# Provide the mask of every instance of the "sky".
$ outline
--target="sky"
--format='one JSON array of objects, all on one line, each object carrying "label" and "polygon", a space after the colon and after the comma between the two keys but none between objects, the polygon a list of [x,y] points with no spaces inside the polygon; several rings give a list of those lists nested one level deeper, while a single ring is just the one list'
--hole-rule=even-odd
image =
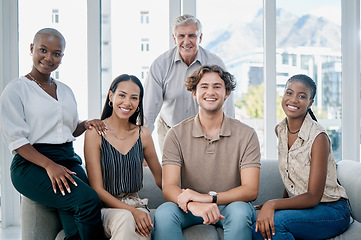
[{"label": "sky", "polygon": [[321,16],[326,18],[335,23],[340,24],[341,22],[341,0],[276,0],[277,8],[283,8],[294,13],[299,16],[306,14],[304,13],[309,13],[317,16]]},{"label": "sky", "polygon": [[[223,0],[221,5],[219,0],[197,0],[197,16],[201,21],[211,25],[213,29],[224,28],[223,22],[230,22],[241,21],[248,22],[252,20],[259,9],[263,7],[263,0]],[[311,14],[324,17],[337,24],[341,24],[341,0],[276,0],[276,8],[282,8],[299,16],[310,13]]]}]

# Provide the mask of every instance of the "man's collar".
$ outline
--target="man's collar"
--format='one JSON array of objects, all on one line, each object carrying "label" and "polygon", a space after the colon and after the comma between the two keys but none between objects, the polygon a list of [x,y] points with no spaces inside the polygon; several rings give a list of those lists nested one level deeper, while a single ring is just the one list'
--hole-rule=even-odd
[{"label": "man's collar", "polygon": [[[190,66],[194,63],[198,61],[202,66],[202,59],[201,55],[202,55],[200,51],[201,49],[200,45],[199,48],[197,52],[196,58],[194,60],[190,65]],[[176,48],[176,52],[174,60],[174,62],[181,61],[183,62],[183,60],[180,55],[177,47],[174,48]]]},{"label": "man's collar", "polygon": [[[199,114],[197,114],[194,119],[193,129],[192,133],[194,138],[195,137],[204,137],[205,135],[204,131],[203,131],[201,123],[200,124]],[[228,117],[223,113],[223,118],[221,130],[219,135],[222,136],[230,136],[231,134],[231,129],[230,118]]]}]

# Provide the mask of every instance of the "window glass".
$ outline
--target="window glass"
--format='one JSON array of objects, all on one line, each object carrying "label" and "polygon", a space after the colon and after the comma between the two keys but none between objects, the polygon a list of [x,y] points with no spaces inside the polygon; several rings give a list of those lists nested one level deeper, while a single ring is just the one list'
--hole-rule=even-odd
[{"label": "window glass", "polygon": [[142,81],[144,81],[149,68],[154,59],[164,52],[169,49],[169,28],[168,24],[169,20],[169,0],[141,0],[137,1],[111,0],[102,0],[102,19],[106,18],[110,21],[103,21],[101,29],[102,43],[102,69],[107,69],[107,72],[102,71],[102,104],[104,101],[111,83],[114,78],[122,74],[129,74],[137,76]]},{"label": "window glass", "polygon": [[322,0],[318,1],[306,0],[277,0],[277,32],[276,36],[277,48],[277,90],[282,97],[286,80],[294,74],[305,74],[311,77],[317,83],[317,93],[312,108],[317,118],[323,127],[325,127],[332,141],[332,147],[337,162],[341,159],[341,51],[341,0]]},{"label": "window glass", "polygon": [[263,153],[263,96],[264,89],[263,74],[263,0],[250,1],[228,0],[222,1],[222,10],[219,9],[219,1],[215,0],[197,0],[197,16],[202,23],[203,31],[203,37],[201,46],[221,57],[225,64],[228,71],[236,77],[237,85],[234,95],[236,110],[236,118],[246,123],[256,129],[260,141],[262,155]]}]

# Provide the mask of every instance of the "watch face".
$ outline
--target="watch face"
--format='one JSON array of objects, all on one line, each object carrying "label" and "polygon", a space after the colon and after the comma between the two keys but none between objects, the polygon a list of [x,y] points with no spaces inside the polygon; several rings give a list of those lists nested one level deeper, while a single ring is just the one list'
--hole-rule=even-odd
[{"label": "watch face", "polygon": [[217,195],[218,194],[214,191],[210,191],[208,194],[211,196]]}]

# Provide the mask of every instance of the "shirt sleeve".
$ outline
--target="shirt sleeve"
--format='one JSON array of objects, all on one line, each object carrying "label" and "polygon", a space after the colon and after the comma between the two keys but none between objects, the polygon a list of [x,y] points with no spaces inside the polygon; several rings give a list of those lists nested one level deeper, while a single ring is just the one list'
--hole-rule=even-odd
[{"label": "shirt sleeve", "polygon": [[30,132],[30,128],[26,122],[25,118],[26,119],[24,111],[24,106],[21,98],[19,93],[19,89],[15,90],[15,85],[11,84],[3,91],[0,100],[0,125],[2,136],[6,145],[7,145],[12,152],[25,144],[29,143],[28,139]]},{"label": "shirt sleeve", "polygon": [[240,169],[251,167],[260,167],[260,156],[261,158],[259,142],[257,135],[255,131],[253,131],[253,133],[250,138],[241,159],[240,160]]},{"label": "shirt sleeve", "polygon": [[182,166],[182,157],[181,151],[180,144],[173,129],[171,128],[167,133],[164,143],[163,154],[162,161],[162,165],[171,164],[176,165],[180,167]]},{"label": "shirt sleeve", "polygon": [[163,78],[162,74],[164,74],[164,70],[162,68],[160,60],[156,59],[151,66],[144,85],[144,100],[143,98],[144,110],[145,122],[150,131],[153,132],[154,128],[154,124],[157,117],[161,109],[163,102]]}]

